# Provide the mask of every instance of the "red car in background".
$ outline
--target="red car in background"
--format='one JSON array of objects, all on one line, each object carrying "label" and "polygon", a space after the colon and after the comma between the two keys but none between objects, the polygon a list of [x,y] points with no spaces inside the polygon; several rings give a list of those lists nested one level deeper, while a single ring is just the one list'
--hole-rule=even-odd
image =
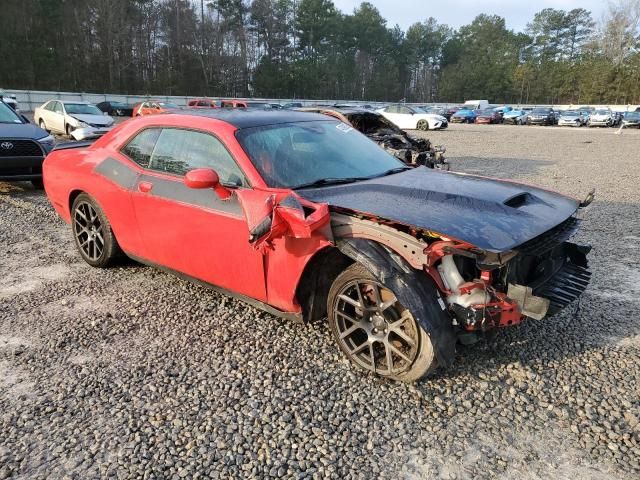
[{"label": "red car in background", "polygon": [[133,117],[151,115],[161,113],[181,108],[176,105],[172,103],[168,102],[159,101],[151,100],[139,103],[134,106],[133,111]]},{"label": "red car in background", "polygon": [[477,113],[475,121],[476,124],[495,124],[502,123],[502,117],[500,113],[494,109],[486,109]]},{"label": "red car in background", "polygon": [[191,100],[187,103],[187,107],[192,108],[200,109],[201,108],[221,108],[219,101],[208,99],[195,99]]},{"label": "red car in background", "polygon": [[273,109],[271,103],[261,101],[241,100],[221,100],[221,108],[251,108],[267,110]]},{"label": "red car in background", "polygon": [[121,254],[215,287],[285,318],[312,320],[327,318],[334,341],[351,362],[378,375],[411,382],[453,361],[458,338],[478,338],[486,330],[518,324],[527,317],[540,319],[567,306],[585,290],[590,277],[586,255],[590,248],[567,241],[577,229],[576,211],[588,203],[526,185],[405,165],[351,126],[325,115],[304,112],[231,109],[188,111],[135,119],[121,124],[93,144],[60,144],[44,161],[44,184],[49,201],[70,227],[79,254],[90,266],[105,267]]}]

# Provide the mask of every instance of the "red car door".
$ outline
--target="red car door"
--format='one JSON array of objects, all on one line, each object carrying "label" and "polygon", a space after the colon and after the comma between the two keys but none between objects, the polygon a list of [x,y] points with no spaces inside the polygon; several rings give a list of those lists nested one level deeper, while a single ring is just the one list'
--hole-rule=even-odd
[{"label": "red car door", "polygon": [[220,199],[212,189],[191,189],[184,184],[184,176],[187,171],[198,168],[212,168],[218,173],[221,183],[246,188],[247,182],[243,173],[220,140],[208,133],[176,128],[161,128],[146,169],[139,177],[132,193],[134,208],[145,251],[145,260],[161,265],[201,280],[262,301],[266,301],[266,292],[263,256],[248,243],[249,233],[247,223],[236,194],[225,200]]}]

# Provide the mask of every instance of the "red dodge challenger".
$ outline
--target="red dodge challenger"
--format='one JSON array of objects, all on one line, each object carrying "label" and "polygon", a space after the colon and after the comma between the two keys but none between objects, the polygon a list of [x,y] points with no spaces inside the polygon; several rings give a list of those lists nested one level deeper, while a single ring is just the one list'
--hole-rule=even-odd
[{"label": "red dodge challenger", "polygon": [[590,276],[586,256],[590,248],[567,241],[578,227],[577,211],[592,199],[581,202],[549,191],[510,182],[407,166],[350,126],[321,114],[290,111],[278,112],[233,110],[188,111],[143,117],[125,122],[92,144],[61,145],[44,161],[44,183],[49,200],[63,219],[69,222],[80,256],[93,267],[107,267],[120,253],[218,288],[283,317],[305,320],[327,318],[337,345],[354,364],[383,376],[409,382],[452,362],[457,341],[471,342],[486,330],[518,324],[527,317],[539,319],[563,309],[586,289]]}]

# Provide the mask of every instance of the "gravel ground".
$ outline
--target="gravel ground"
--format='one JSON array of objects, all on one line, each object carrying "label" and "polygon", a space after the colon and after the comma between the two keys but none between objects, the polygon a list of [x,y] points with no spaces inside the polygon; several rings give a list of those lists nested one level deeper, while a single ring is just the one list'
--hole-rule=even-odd
[{"label": "gravel ground", "polygon": [[640,194],[638,190],[640,132],[601,130],[461,125],[442,132],[426,132],[433,141],[446,145],[454,170],[518,179],[583,197],[595,186],[598,200],[587,210],[579,240],[592,243],[593,283],[579,302],[555,317],[500,331],[492,340],[461,349],[453,367],[415,385],[393,384],[355,370],[340,356],[325,324],[299,325],[280,320],[240,302],[132,262],[107,270],[91,269],[76,255],[68,227],[57,218],[41,192],[34,191],[26,184],[0,184],[0,470],[0,479],[187,478],[280,478],[529,479],[633,479],[640,475],[640,268]]}]

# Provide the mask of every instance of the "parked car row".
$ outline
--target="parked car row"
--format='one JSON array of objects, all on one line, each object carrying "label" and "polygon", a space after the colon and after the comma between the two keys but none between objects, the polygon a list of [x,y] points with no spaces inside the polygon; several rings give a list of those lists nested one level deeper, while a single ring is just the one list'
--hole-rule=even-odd
[{"label": "parked car row", "polygon": [[[514,108],[507,106],[492,106],[482,109],[477,109],[472,105],[463,105],[450,108],[440,107],[424,107],[425,111],[432,112],[436,111],[449,118],[451,123],[496,124],[500,123],[516,125],[540,125],[549,126],[553,125],[579,127],[585,126],[590,127],[616,127],[621,125],[630,126],[635,126],[634,120],[640,109],[632,112],[619,112],[608,109],[595,109],[591,107],[580,107],[576,109],[564,110],[558,110],[551,107],[536,107]],[[631,119],[629,122],[624,119]]]}]

